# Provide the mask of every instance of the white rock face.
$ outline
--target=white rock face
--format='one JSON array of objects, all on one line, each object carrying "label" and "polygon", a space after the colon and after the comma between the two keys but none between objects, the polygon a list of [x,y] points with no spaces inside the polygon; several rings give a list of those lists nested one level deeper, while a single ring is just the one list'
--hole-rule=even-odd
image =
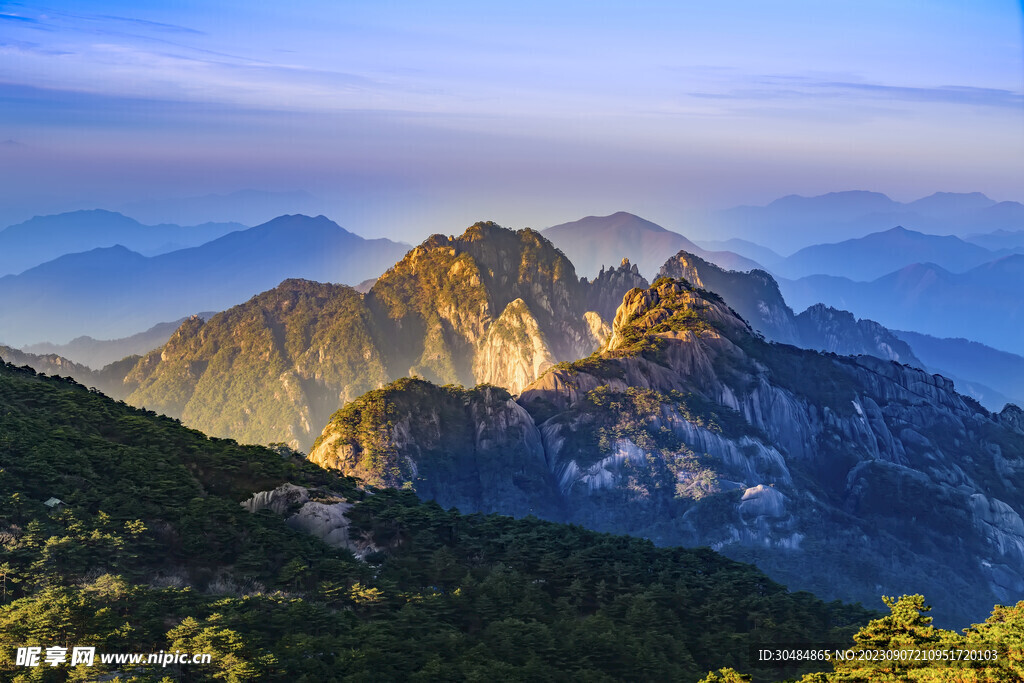
[{"label": "white rock face", "polygon": [[584,315],[584,319],[588,326],[591,335],[595,350],[600,350],[606,345],[611,335],[611,330],[608,324],[601,317],[597,312],[591,311],[587,311]]},{"label": "white rock face", "polygon": [[269,509],[278,514],[284,514],[292,505],[308,503],[309,499],[307,488],[286,483],[273,490],[259,492],[241,504],[247,511],[254,513],[263,509]]},{"label": "white rock face", "polygon": [[603,488],[613,488],[617,483],[622,465],[628,461],[638,463],[644,463],[646,456],[645,452],[630,440],[623,438],[615,441],[613,445],[613,452],[607,456],[587,467],[581,469],[575,460],[568,461],[557,475],[561,489],[564,493],[578,483],[582,485],[590,493]]},{"label": "white rock face", "polygon": [[786,514],[784,494],[769,486],[760,484],[746,489],[739,504],[740,512],[746,515],[756,516],[781,517]]},{"label": "white rock face", "polygon": [[308,533],[322,540],[333,547],[350,547],[348,528],[350,523],[345,514],[353,505],[343,502],[328,504],[316,502],[308,502],[294,515],[288,518],[286,523],[294,529]]},{"label": "white rock face", "polygon": [[258,492],[251,498],[241,503],[242,507],[253,513],[267,508],[279,514],[285,514],[293,505],[302,504],[300,509],[286,519],[286,524],[292,528],[314,536],[333,547],[348,548],[359,560],[380,549],[369,541],[351,538],[349,532],[350,521],[345,515],[354,505],[343,500],[331,503],[309,501],[309,493],[306,488],[286,483],[273,490]]},{"label": "white rock face", "polygon": [[475,357],[473,371],[477,382],[503,386],[516,395],[556,362],[548,343],[543,334],[537,321],[523,300],[518,298],[508,304],[497,320],[489,327],[482,347]]}]

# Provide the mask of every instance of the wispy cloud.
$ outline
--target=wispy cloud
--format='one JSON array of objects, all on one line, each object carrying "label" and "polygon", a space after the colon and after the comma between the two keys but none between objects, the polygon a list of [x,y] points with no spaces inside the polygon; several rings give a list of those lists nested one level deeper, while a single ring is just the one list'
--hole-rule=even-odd
[{"label": "wispy cloud", "polygon": [[30,17],[0,12],[0,20],[7,21],[12,21],[22,23],[36,24],[41,23],[37,19]]},{"label": "wispy cloud", "polygon": [[783,76],[769,75],[750,78],[748,87],[738,87],[717,92],[711,91],[688,92],[689,96],[704,99],[756,101],[780,101],[849,99],[858,95],[890,101],[939,103],[988,107],[1013,108],[1024,108],[1024,93],[1008,89],[955,85],[946,85],[935,87],[923,87],[849,81],[821,80],[800,76]]},{"label": "wispy cloud", "polygon": [[173,24],[152,21],[135,18],[111,15],[76,15],[81,18],[106,20],[130,24],[145,28],[168,32],[181,33],[185,33],[195,35],[208,35],[204,32],[190,27]]}]

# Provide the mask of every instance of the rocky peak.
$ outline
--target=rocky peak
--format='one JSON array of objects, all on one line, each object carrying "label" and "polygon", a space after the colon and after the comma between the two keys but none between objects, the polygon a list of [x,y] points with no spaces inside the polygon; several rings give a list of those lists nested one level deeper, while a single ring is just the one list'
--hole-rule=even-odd
[{"label": "rocky peak", "polygon": [[612,321],[625,293],[634,288],[641,288],[646,289],[649,285],[648,281],[640,274],[636,264],[631,265],[628,258],[623,258],[619,268],[602,268],[598,276],[593,281],[586,284],[586,309],[597,313],[606,321]]},{"label": "rocky peak", "polygon": [[767,272],[757,269],[748,272],[728,271],[689,252],[680,251],[663,265],[657,277],[668,277],[686,280],[695,286],[715,292],[756,330],[764,335],[766,339],[783,343],[798,344],[800,339],[793,320],[793,312],[786,304],[776,282]]},{"label": "rocky peak", "polygon": [[658,280],[647,289],[634,288],[626,293],[616,313],[608,346],[609,351],[619,350],[634,344],[645,335],[686,331],[697,333],[720,331],[731,333],[749,334],[749,327],[716,294],[699,289],[684,280],[678,280],[665,277]]}]

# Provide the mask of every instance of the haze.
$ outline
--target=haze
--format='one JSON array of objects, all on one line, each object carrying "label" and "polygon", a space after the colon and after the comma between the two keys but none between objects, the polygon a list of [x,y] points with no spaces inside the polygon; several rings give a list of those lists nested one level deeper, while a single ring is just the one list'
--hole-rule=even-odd
[{"label": "haze", "polygon": [[258,210],[239,205],[237,220],[254,223],[285,211],[320,211],[362,235],[416,241],[431,231],[453,232],[478,219],[542,227],[588,215],[628,210],[699,239],[702,210],[767,202],[778,196],[868,188],[905,201],[938,191],[981,191],[998,200],[1024,200],[1024,79],[1020,4],[1012,2],[731,2],[718,3],[502,3],[368,3],[118,2],[0,3],[0,224],[74,208],[134,206],[140,220],[174,220],[166,201],[254,188],[293,198]]}]

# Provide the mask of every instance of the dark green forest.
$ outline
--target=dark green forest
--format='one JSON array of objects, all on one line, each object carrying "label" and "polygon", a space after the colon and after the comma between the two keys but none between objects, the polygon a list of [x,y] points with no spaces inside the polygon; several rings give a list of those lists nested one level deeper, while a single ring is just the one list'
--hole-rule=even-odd
[{"label": "dark green forest", "polygon": [[[287,449],[272,450],[208,437],[169,418],[128,406],[74,382],[3,364],[0,377],[0,679],[19,681],[109,680],[231,681],[532,680],[699,680],[713,670],[712,680],[772,680],[830,668],[820,661],[795,668],[761,668],[752,661],[753,649],[796,642],[848,643],[877,614],[856,606],[822,602],[809,593],[790,593],[750,566],[731,561],[707,549],[658,548],[646,540],[596,533],[574,526],[493,515],[466,515],[421,501],[410,491],[372,488],[313,466]],[[284,515],[265,510],[252,515],[239,502],[287,482],[307,487],[316,500],[349,500],[350,533],[377,549],[361,558],[288,527]],[[212,654],[212,664],[124,667],[16,666],[15,650],[27,646],[94,646],[99,653],[176,651]],[[1019,672],[1022,623],[1019,608],[1002,613],[998,624],[963,637],[979,642],[992,634],[1015,644]],[[896,633],[907,625],[882,619]],[[900,618],[918,624],[901,604]],[[51,508],[43,503],[53,497],[64,502]],[[806,680],[876,680],[848,677]]]},{"label": "dark green forest", "polygon": [[[705,550],[658,548],[644,540],[606,535],[532,519],[460,514],[418,500],[412,492],[364,487],[285,453],[207,437],[170,419],[114,401],[69,380],[36,375],[31,369],[0,366],[0,538],[4,547],[0,569],[0,676],[16,680],[91,680],[103,674],[97,667],[15,667],[14,649],[25,646],[95,646],[99,652],[154,652],[177,649],[212,653],[212,665],[121,672],[125,679],[326,681],[333,680],[614,680],[631,679],[696,680],[708,670],[729,666],[746,669],[749,644],[848,637],[872,615],[859,607],[823,603],[807,593],[789,593],[754,569]],[[357,503],[349,512],[353,530],[382,549],[362,560],[287,527],[282,516],[266,510],[252,515],[238,504],[256,492],[287,482]],[[53,496],[66,503],[51,511],[43,503]]]}]

